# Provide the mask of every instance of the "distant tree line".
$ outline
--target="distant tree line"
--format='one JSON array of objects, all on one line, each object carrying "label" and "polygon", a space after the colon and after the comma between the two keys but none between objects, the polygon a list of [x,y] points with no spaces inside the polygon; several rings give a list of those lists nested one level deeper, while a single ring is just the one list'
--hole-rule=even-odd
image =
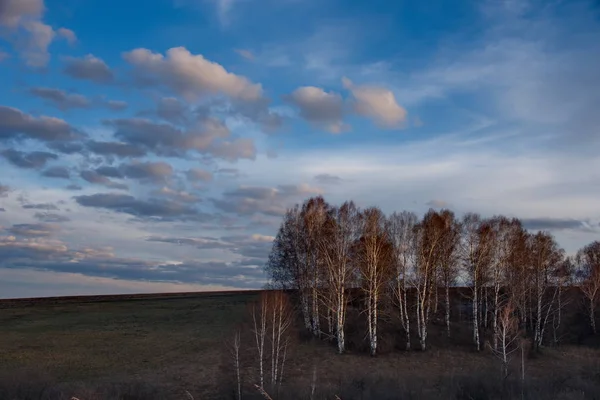
[{"label": "distant tree line", "polygon": [[[521,337],[528,337],[535,350],[549,342],[558,343],[565,298],[565,289],[576,285],[584,295],[591,328],[596,333],[595,310],[600,291],[600,242],[596,241],[579,250],[576,256],[568,258],[549,232],[528,232],[519,219],[500,216],[485,218],[470,212],[459,218],[447,208],[439,211],[431,209],[421,218],[409,211],[386,215],[377,207],[360,209],[351,201],[335,206],[327,203],[323,197],[317,195],[287,210],[273,244],[266,267],[272,288],[294,290],[304,326],[313,336],[330,338],[335,342],[339,353],[346,351],[346,319],[349,305],[357,300],[366,324],[366,335],[371,355],[376,355],[378,350],[378,324],[382,310],[393,310],[404,338],[406,349],[410,349],[414,329],[420,350],[426,350],[428,331],[434,316],[442,314],[446,335],[452,335],[451,288],[461,286],[467,294],[470,309],[473,346],[480,351],[488,339],[492,351],[505,362]],[[491,337],[484,338],[484,332],[491,332]]]}]

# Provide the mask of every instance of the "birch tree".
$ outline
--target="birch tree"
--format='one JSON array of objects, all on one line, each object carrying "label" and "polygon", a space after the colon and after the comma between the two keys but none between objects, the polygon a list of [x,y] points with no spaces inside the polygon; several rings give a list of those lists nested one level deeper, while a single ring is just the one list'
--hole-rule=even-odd
[{"label": "birch tree", "polygon": [[389,237],[389,232],[385,215],[376,207],[366,208],[362,213],[361,236],[356,246],[357,261],[360,273],[362,290],[365,296],[368,334],[371,355],[375,356],[377,352],[377,327],[380,304],[385,288],[391,277],[392,268],[392,244]]},{"label": "birch tree", "polygon": [[561,326],[563,309],[570,302],[569,298],[565,299],[563,295],[565,288],[573,283],[573,277],[575,269],[574,263],[572,257],[567,257],[555,273],[555,281],[557,293],[557,305],[552,315],[552,328],[554,345],[558,345],[560,338],[558,333]]},{"label": "birch tree", "polygon": [[[450,314],[451,310],[450,295],[450,286],[454,284],[458,274],[458,249],[460,242],[460,225],[456,219],[454,213],[445,209],[440,211],[440,216],[443,222],[443,228],[442,236],[438,252],[438,268],[440,280],[444,287],[445,301],[445,321],[447,336],[450,337]],[[437,287],[434,289],[437,291]]]},{"label": "birch tree", "polygon": [[439,250],[443,239],[445,222],[439,214],[431,208],[425,215],[420,223],[416,226],[414,231],[415,237],[414,245],[415,257],[414,270],[412,276],[412,284],[415,290],[416,296],[417,332],[421,350],[425,351],[432,300],[432,293],[436,286],[436,266],[438,262]]},{"label": "birch tree", "polygon": [[493,241],[494,233],[491,224],[487,221],[483,221],[478,214],[468,213],[463,217],[462,226],[461,251],[463,264],[471,288],[473,339],[478,352],[481,348],[481,334],[480,330],[481,316],[481,308],[482,288],[487,283],[489,268],[492,260],[493,250]]},{"label": "birch tree", "polygon": [[233,366],[235,371],[236,381],[237,387],[236,385],[236,390],[237,400],[242,400],[241,381],[241,375],[240,371],[241,367],[240,359],[241,339],[241,335],[239,330],[235,332],[233,340],[231,344],[231,352],[233,359]]},{"label": "birch tree", "polygon": [[506,256],[507,258],[505,275],[506,283],[506,296],[512,299],[513,306],[517,309],[520,323],[525,329],[527,325],[528,309],[528,302],[530,297],[531,289],[529,274],[528,263],[529,250],[528,245],[528,234],[518,219],[512,219],[510,225],[510,233],[504,237],[508,243],[509,252]]},{"label": "birch tree", "polygon": [[314,336],[318,338],[321,334],[320,317],[320,311],[321,297],[319,292],[321,288],[322,266],[322,256],[320,250],[319,242],[321,240],[321,230],[325,221],[327,212],[329,206],[321,196],[317,196],[309,199],[304,202],[301,211],[301,219],[303,224],[301,245],[304,262],[306,268],[310,290],[310,314],[311,330]]},{"label": "birch tree", "polygon": [[498,313],[496,313],[497,322],[494,325],[494,329],[495,342],[499,344],[492,350],[493,354],[502,362],[502,369],[504,378],[508,376],[508,366],[514,352],[519,349],[519,338],[518,319],[514,312],[515,308],[511,302],[507,301],[504,305],[500,307]]},{"label": "birch tree", "polygon": [[544,304],[545,297],[547,293],[547,289],[550,283],[552,275],[564,259],[564,251],[560,249],[552,236],[546,232],[539,232],[530,237],[530,263],[532,274],[533,296],[535,303],[535,318],[534,341],[534,346],[537,350],[543,345],[544,330],[547,320],[544,316],[544,308],[553,306],[552,300]]},{"label": "birch tree", "polygon": [[291,289],[296,290],[299,298],[300,308],[305,327],[308,331],[312,331],[310,304],[310,297],[312,292],[310,275],[307,263],[307,257],[304,250],[304,238],[303,225],[299,207],[298,205],[287,210],[274,241],[265,269],[270,279],[271,286],[276,289],[287,290]]},{"label": "birch tree", "polygon": [[267,294],[269,299],[267,303],[268,307],[267,312],[269,316],[270,330],[271,335],[269,339],[271,347],[271,385],[274,389],[278,382],[281,382],[282,371],[287,351],[289,329],[293,321],[291,310],[287,297],[282,291],[272,291]]},{"label": "birch tree", "polygon": [[252,307],[252,331],[254,335],[258,362],[258,371],[260,387],[264,389],[264,372],[265,350],[265,342],[267,335],[267,328],[269,299],[266,291],[261,294],[258,306],[255,303]]},{"label": "birch tree", "polygon": [[578,250],[576,257],[576,262],[582,281],[580,286],[581,290],[585,297],[587,302],[587,308],[590,321],[590,325],[594,334],[597,332],[595,318],[597,305],[600,293],[600,241],[595,241]]},{"label": "birch tree", "polygon": [[[492,331],[496,332],[498,320],[498,314],[500,310],[500,305],[508,300],[507,283],[509,267],[514,250],[513,245],[515,235],[520,228],[520,224],[517,219],[510,220],[503,216],[496,216],[490,221],[494,233],[492,246],[494,247],[493,256],[490,273],[490,284],[492,288]],[[497,340],[498,336],[493,334],[493,348],[497,349],[498,344]],[[511,301],[511,307],[515,308],[515,306]]]},{"label": "birch tree", "polygon": [[353,202],[346,202],[341,206],[330,209],[322,231],[322,235],[319,245],[325,268],[328,293],[326,298],[328,311],[333,315],[335,336],[339,354],[343,353],[345,349],[345,325],[348,299],[347,291],[355,281],[356,274],[355,265],[351,257],[352,245],[357,242],[359,231],[359,211]]},{"label": "birch tree", "polygon": [[410,331],[410,317],[408,303],[408,289],[410,281],[410,273],[414,270],[415,258],[415,228],[418,222],[416,214],[405,211],[400,213],[394,213],[389,217],[390,237],[393,244],[393,263],[395,267],[395,275],[392,282],[393,286],[394,299],[399,311],[399,316],[405,335],[405,343],[406,350],[410,350],[411,346]]}]

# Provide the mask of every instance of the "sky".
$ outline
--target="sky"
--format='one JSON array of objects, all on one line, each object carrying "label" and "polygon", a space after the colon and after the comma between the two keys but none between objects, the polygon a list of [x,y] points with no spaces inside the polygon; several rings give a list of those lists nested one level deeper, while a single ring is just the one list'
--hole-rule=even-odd
[{"label": "sky", "polygon": [[408,210],[421,215],[430,208],[450,208],[459,216],[467,212],[518,217],[529,230],[549,230],[569,255],[600,235],[600,3],[593,1],[486,0],[482,1],[228,0],[154,0],[145,2],[104,0],[0,0],[0,298],[261,288],[266,280],[262,270],[285,209],[319,193],[335,205],[352,198],[361,208],[376,204],[385,212]]}]

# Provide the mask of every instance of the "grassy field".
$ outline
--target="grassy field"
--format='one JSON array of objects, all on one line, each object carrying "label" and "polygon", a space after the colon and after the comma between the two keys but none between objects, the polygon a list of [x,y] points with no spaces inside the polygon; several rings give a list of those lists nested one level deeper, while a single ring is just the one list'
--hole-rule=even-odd
[{"label": "grassy field", "polygon": [[221,339],[232,331],[234,324],[242,319],[245,307],[257,293],[237,294],[229,295],[199,295],[151,298],[142,297],[135,299],[103,298],[99,301],[82,302],[78,300],[5,302],[0,303],[0,376],[7,376],[19,372],[25,375],[35,375],[51,382],[102,384],[106,382],[150,382],[158,386],[173,386],[178,393],[183,389],[209,396],[215,385],[221,353]]},{"label": "grassy field", "polygon": [[[81,400],[112,399],[187,399],[186,390],[196,399],[231,398],[231,363],[225,343],[247,315],[247,307],[257,296],[256,292],[226,294],[187,294],[177,295],[81,298],[0,302],[0,399],[68,399],[75,395]],[[336,355],[334,345],[297,339],[291,349],[285,375],[290,394],[279,398],[309,398],[314,370],[317,398],[367,399],[402,398],[493,398],[487,395],[476,396],[477,391],[497,391],[499,398],[513,398],[503,392],[506,385],[498,380],[499,364],[486,352],[476,353],[467,344],[434,342],[444,335],[432,328],[432,348],[427,353],[395,351],[393,343],[381,342],[390,349],[376,359],[356,350],[342,356]],[[600,351],[584,346],[564,346],[557,349],[548,349],[541,355],[527,360],[527,380],[534,385],[527,398],[547,398],[574,399],[593,398],[600,393]],[[247,331],[243,339],[246,348],[243,353],[246,399],[259,398],[251,386],[256,380],[251,338]],[[468,326],[456,327],[458,337],[461,328],[468,337]],[[353,335],[359,340],[364,334],[356,331]],[[550,386],[557,381],[560,387]]]}]

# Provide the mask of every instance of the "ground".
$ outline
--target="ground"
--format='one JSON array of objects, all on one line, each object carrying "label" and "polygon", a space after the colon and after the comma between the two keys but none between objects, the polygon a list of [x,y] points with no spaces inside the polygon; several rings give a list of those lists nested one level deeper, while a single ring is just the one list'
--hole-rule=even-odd
[{"label": "ground", "polygon": [[[63,396],[76,396],[81,400],[99,399],[96,388],[103,388],[105,394],[125,390],[112,387],[121,385],[131,391],[148,393],[131,397],[120,395],[113,398],[142,398],[189,399],[187,392],[196,399],[232,398],[232,372],[228,344],[236,329],[242,329],[245,390],[249,395],[244,398],[257,398],[252,385],[256,381],[255,360],[252,349],[252,338],[247,325],[242,324],[247,318],[249,305],[259,296],[257,292],[228,294],[195,294],[83,298],[0,302],[0,375],[4,386],[22,381],[40,382],[46,390],[63,386]],[[477,380],[498,378],[500,366],[489,352],[476,353],[467,345],[447,345],[441,338],[443,331],[433,328],[431,333],[433,346],[426,352],[398,350],[393,342],[383,340],[383,355],[373,358],[355,349],[342,356],[335,354],[335,347],[331,343],[302,340],[297,332],[285,368],[286,386],[294,389],[294,395],[279,398],[310,398],[314,373],[316,392],[327,398],[344,395],[343,399],[357,398],[379,398],[375,390],[403,390],[419,399],[429,394],[437,398],[445,398],[441,393],[449,387],[481,384],[463,380],[467,377],[480,376]],[[529,381],[562,382],[562,386],[553,393],[566,392],[570,397],[554,397],[568,399],[595,397],[571,397],[585,388],[590,392],[598,388],[600,371],[600,352],[590,347],[578,346],[564,346],[545,350],[543,354],[526,360],[526,374]],[[19,392],[22,399],[55,399],[51,397],[37,397]],[[516,379],[520,372],[516,358],[511,379]],[[456,327],[457,336],[469,327]],[[359,338],[363,335],[356,331],[355,336]]]}]

